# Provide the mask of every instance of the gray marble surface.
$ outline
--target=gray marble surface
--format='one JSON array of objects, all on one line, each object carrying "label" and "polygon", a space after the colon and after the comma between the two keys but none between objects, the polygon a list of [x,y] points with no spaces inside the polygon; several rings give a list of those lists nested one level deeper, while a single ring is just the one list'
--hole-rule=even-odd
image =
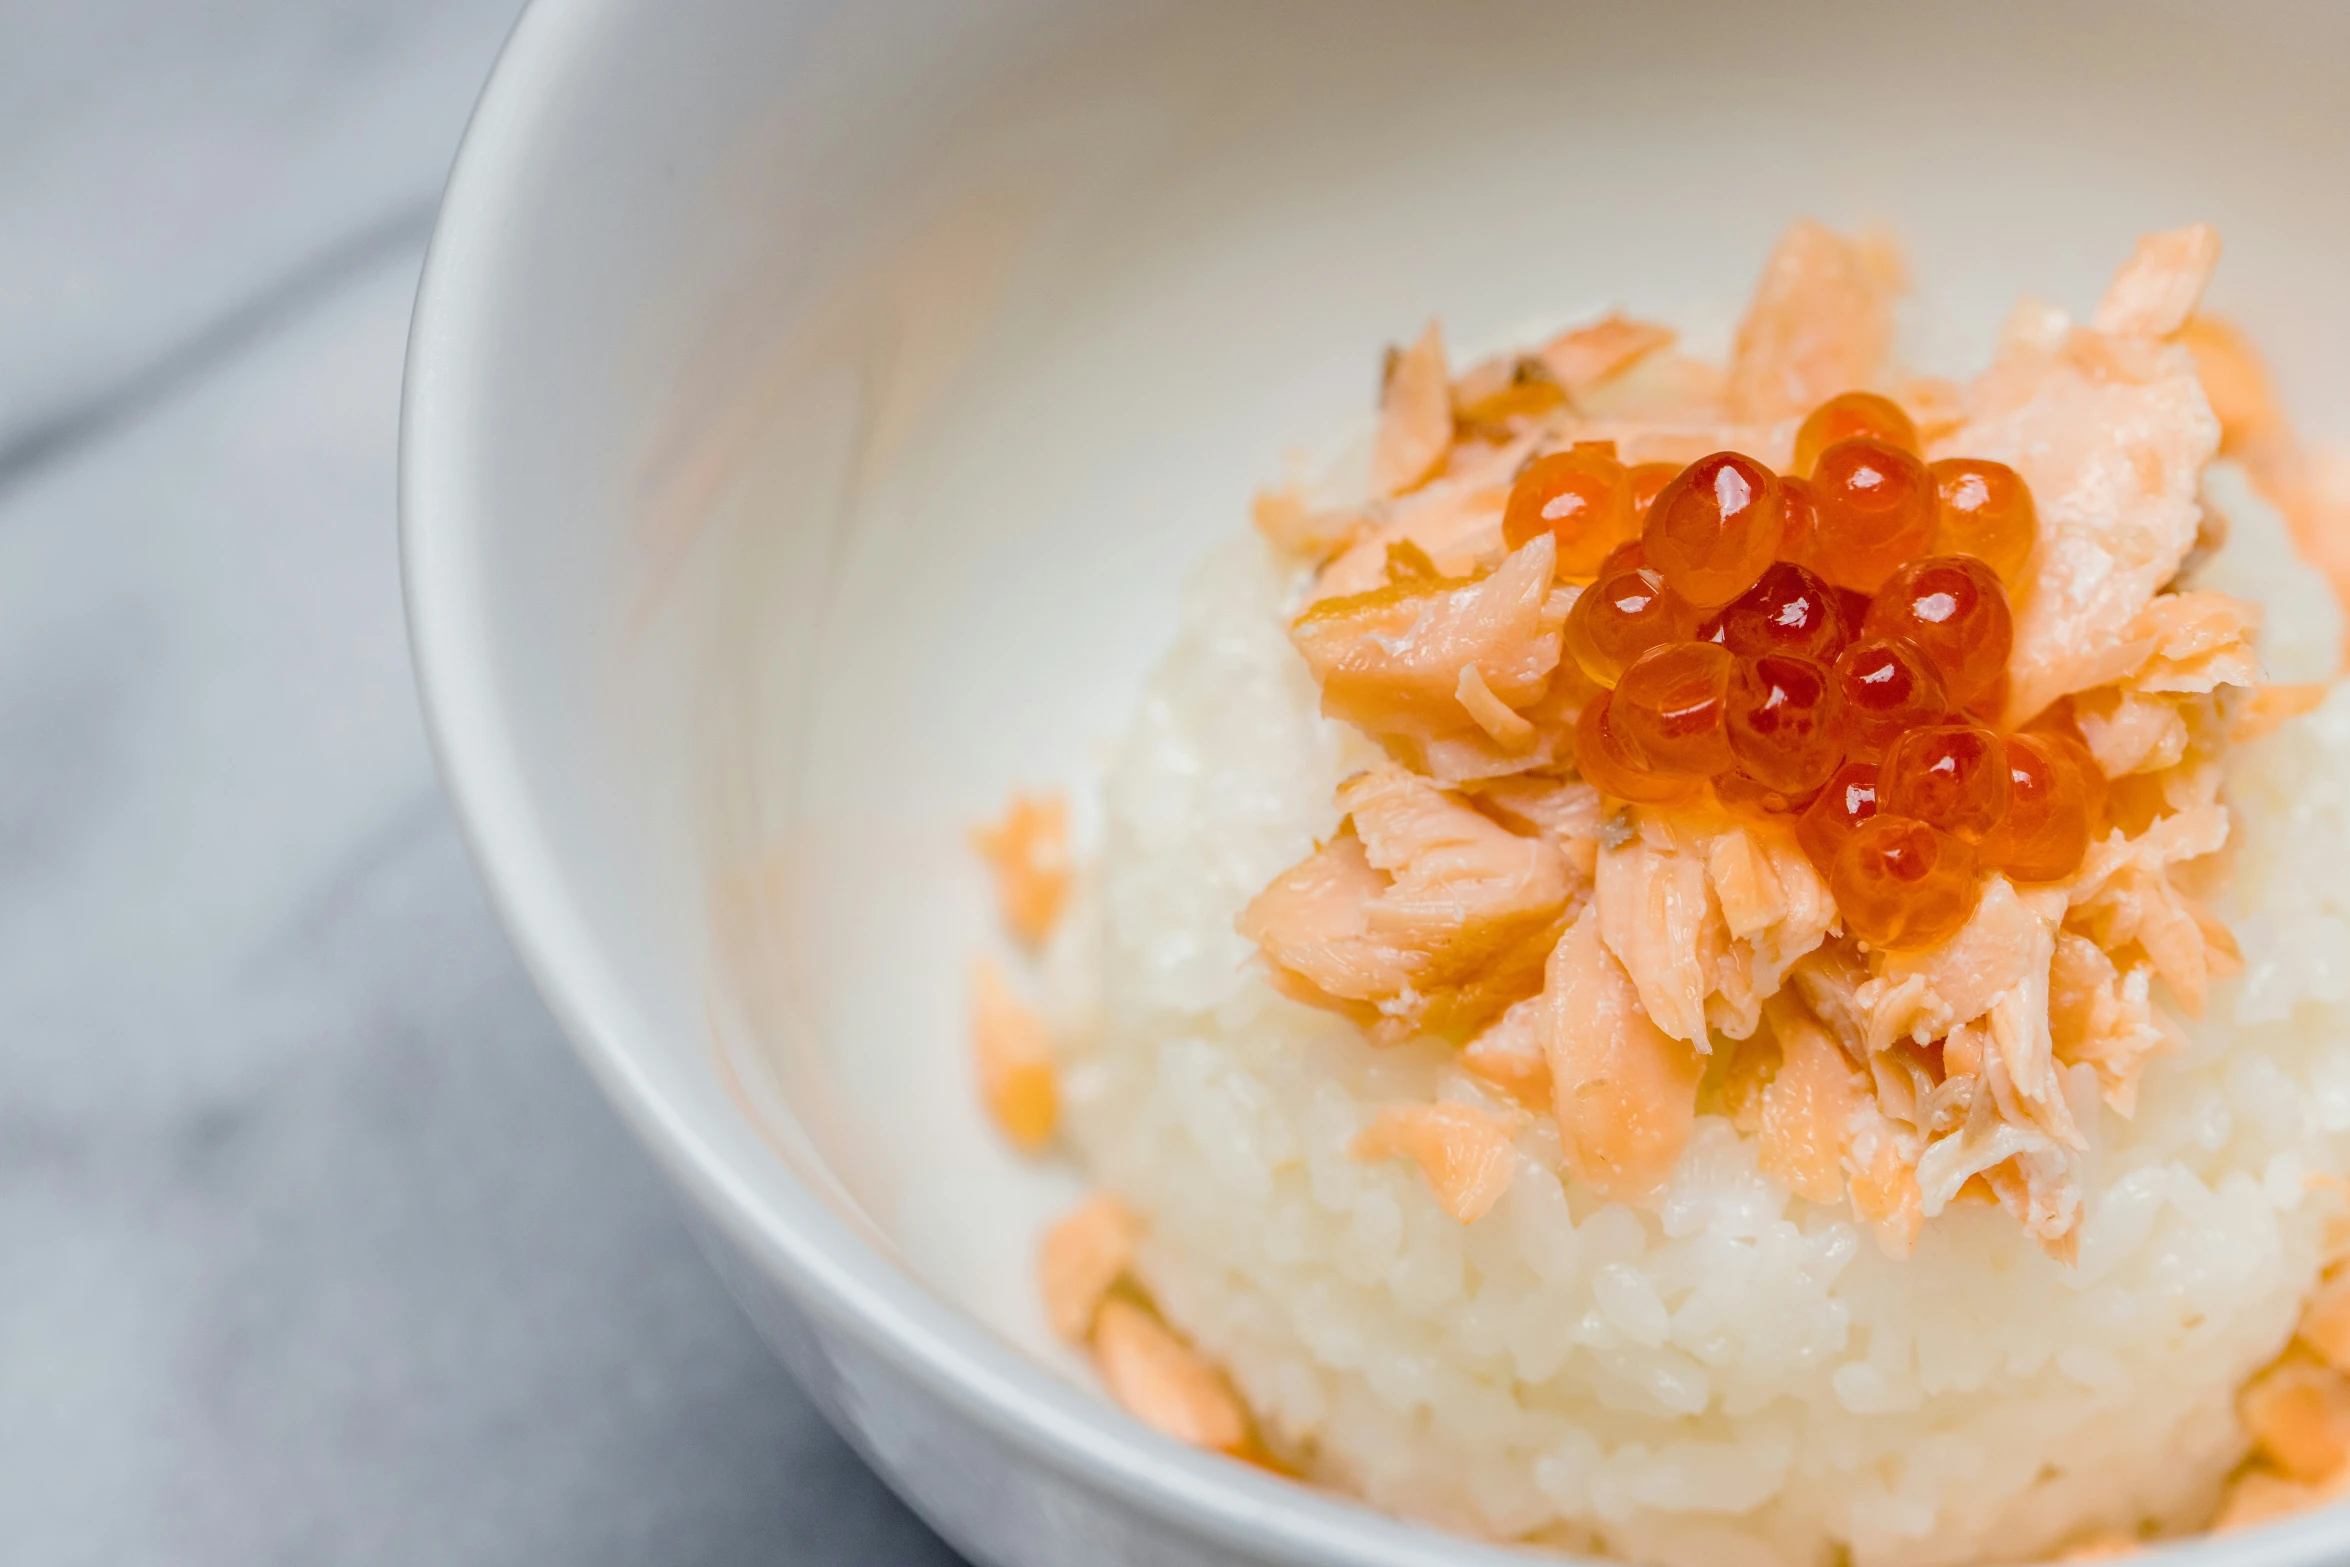
[{"label": "gray marble surface", "polygon": [[468,106],[513,14],[508,0],[0,0],[0,1560],[31,1563],[948,1563],[955,1561],[835,1439],[747,1328],[693,1249],[656,1178],[570,1057],[488,911],[438,792],[420,729],[400,623],[392,468],[402,337],[435,195]]}]

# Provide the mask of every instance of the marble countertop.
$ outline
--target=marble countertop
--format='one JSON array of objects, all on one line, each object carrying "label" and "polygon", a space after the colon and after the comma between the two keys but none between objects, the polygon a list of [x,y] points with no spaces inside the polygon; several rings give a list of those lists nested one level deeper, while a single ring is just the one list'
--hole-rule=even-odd
[{"label": "marble countertop", "polygon": [[443,804],[423,740],[403,641],[394,531],[394,428],[405,325],[439,184],[469,105],[516,8],[511,0],[86,0],[0,9],[0,1557],[28,1563],[789,1563],[945,1567],[955,1561],[833,1435],[753,1335],[694,1250],[654,1174],[575,1064],[493,920]]}]

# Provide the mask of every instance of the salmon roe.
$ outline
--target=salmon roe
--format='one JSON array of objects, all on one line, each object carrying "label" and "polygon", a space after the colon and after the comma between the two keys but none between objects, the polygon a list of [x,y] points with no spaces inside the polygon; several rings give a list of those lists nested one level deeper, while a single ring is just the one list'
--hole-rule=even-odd
[{"label": "salmon roe", "polygon": [[1879,812],[1857,826],[1837,850],[1827,878],[1847,931],[1876,947],[1894,949],[1930,946],[1958,932],[1972,913],[1980,895],[1975,850],[1966,841],[1914,818]]},{"label": "salmon roe", "polygon": [[1843,844],[1857,828],[1877,813],[1878,767],[1870,761],[1849,761],[1835,771],[1826,787],[1816,796],[1797,821],[1796,834],[1799,845],[1825,878]]},{"label": "salmon roe", "polygon": [[1735,662],[1726,693],[1725,720],[1727,743],[1741,773],[1767,790],[1790,798],[1807,795],[1826,784],[1842,759],[1843,749],[1838,731],[1839,703],[1829,672],[1811,659],[1785,654],[1767,653]]},{"label": "salmon roe", "polygon": [[1925,464],[1915,424],[1893,400],[1853,391],[1815,407],[1797,432],[1792,473],[1781,475],[1739,452],[1717,452],[1688,465],[1619,463],[1612,445],[1587,444],[1528,463],[1510,494],[1502,529],[1512,549],[1548,530],[1559,541],[1561,578],[1593,577],[1567,618],[1563,680],[1588,692],[1575,729],[1578,764],[1588,780],[1613,798],[1642,803],[1685,802],[1705,788],[1728,810],[1793,820],[1798,843],[1829,884],[1849,929],[1876,947],[1918,947],[1946,939],[1970,917],[1988,868],[2025,882],[2058,880],[2077,869],[2108,811],[2109,788],[2058,704],[2022,734],[2002,734],[2015,621],[2008,597],[2036,546],[2037,516],[2024,479],[2005,464],[1962,457]]},{"label": "salmon roe", "polygon": [[2008,586],[2019,585],[2037,537],[2036,507],[2022,476],[2006,464],[1974,458],[1947,458],[1929,467],[1937,488],[1938,522],[1934,548],[1938,554],[1961,553],[1979,558]]},{"label": "salmon roe", "polygon": [[1881,768],[1883,809],[1890,814],[1912,817],[1972,843],[1981,843],[2005,821],[2011,804],[2007,761],[2000,737],[1987,729],[1968,725],[1940,725],[1910,731],[1900,737],[1887,754]]},{"label": "salmon roe", "polygon": [[1836,443],[1823,452],[1811,477],[1817,514],[1810,563],[1833,583],[1872,593],[1901,566],[1931,549],[1938,521],[1938,499],[1932,477],[1916,455],[1877,438],[1859,435]]},{"label": "salmon roe", "polygon": [[1945,690],[1929,660],[1913,645],[1900,639],[1870,638],[1851,645],[1837,658],[1833,673],[1842,708],[1846,750],[1859,755],[1876,756],[1908,730],[1940,722],[1949,711]]},{"label": "salmon roe", "polygon": [[2057,881],[2072,874],[2084,860],[2094,828],[2095,811],[2090,776],[2102,781],[2093,763],[2055,735],[2026,733],[2003,737],[2001,763],[2008,776],[2010,803],[2006,819],[1983,845],[1985,861],[2020,882]]},{"label": "salmon roe", "polygon": [[1565,647],[1583,672],[1600,685],[1612,688],[1635,660],[1653,647],[1688,638],[1695,629],[1695,615],[1666,587],[1660,574],[1641,566],[1616,566],[1603,573],[1577,598],[1565,624]]},{"label": "salmon roe", "polygon": [[1574,740],[1577,768],[1587,782],[1607,796],[1637,803],[1668,803],[1686,798],[1695,791],[1689,778],[1653,771],[1625,745],[1610,718],[1613,694],[1605,691],[1588,703],[1578,716]]},{"label": "salmon roe", "polygon": [[1568,579],[1594,577],[1610,552],[1633,535],[1637,527],[1631,488],[1624,467],[1608,450],[1594,443],[1536,458],[1519,473],[1508,498],[1503,521],[1504,542],[1514,551],[1547,531],[1557,540],[1557,576]]},{"label": "salmon roe", "polygon": [[1668,462],[1648,462],[1633,465],[1626,471],[1636,520],[1643,521],[1660,493],[1681,471],[1680,465]]},{"label": "salmon roe", "polygon": [[1902,638],[1920,649],[1934,665],[1954,706],[1965,706],[2003,676],[2013,645],[2013,618],[1997,576],[1980,560],[1964,555],[1937,555],[1914,561],[1898,569],[1875,594],[1861,632],[1871,638]]},{"label": "salmon roe", "polygon": [[1725,709],[1733,662],[1727,650],[1705,641],[1681,641],[1651,648],[1627,668],[1612,695],[1610,724],[1624,748],[1653,770],[1702,777],[1725,771],[1734,763],[1725,721]]},{"label": "salmon roe", "polygon": [[1706,610],[1726,603],[1755,582],[1777,554],[1783,536],[1784,520],[1779,479],[1765,465],[1736,452],[1718,452],[1690,464],[1665,486],[1647,513],[1640,536],[1645,559],[1687,603]]},{"label": "salmon roe", "polygon": [[1802,565],[1817,572],[1818,522],[1817,490],[1807,479],[1793,475],[1781,477],[1781,501],[1783,520],[1780,556],[1783,561]]},{"label": "salmon roe", "polygon": [[1870,437],[1913,453],[1921,450],[1915,424],[1898,404],[1880,395],[1863,391],[1850,391],[1831,398],[1814,409],[1800,425],[1794,444],[1794,472],[1809,476],[1827,447],[1853,437]]},{"label": "salmon roe", "polygon": [[1857,626],[1846,622],[1844,609],[1835,590],[1807,568],[1784,559],[1767,568],[1755,585],[1725,607],[1719,619],[1725,645],[1733,653],[1749,657],[1776,652],[1829,665],[1857,632]]}]

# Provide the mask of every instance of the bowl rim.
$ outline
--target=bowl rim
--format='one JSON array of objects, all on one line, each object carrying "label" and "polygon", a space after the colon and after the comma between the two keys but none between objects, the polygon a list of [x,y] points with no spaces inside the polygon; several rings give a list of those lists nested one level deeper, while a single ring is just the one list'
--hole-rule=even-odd
[{"label": "bowl rim", "polygon": [[557,859],[525,780],[498,688],[488,624],[495,618],[472,544],[493,521],[478,480],[490,456],[477,441],[478,349],[497,324],[489,258],[512,241],[505,195],[526,177],[546,109],[631,0],[528,5],[509,33],[471,115],[453,162],[421,276],[408,336],[397,464],[400,561],[411,653],[428,741],[463,838],[509,939],[582,1063],[671,1181],[804,1310],[858,1343],[1000,1441],[1071,1480],[1113,1496],[1169,1526],[1252,1556],[1323,1567],[1430,1567],[1523,1562],[1523,1554],[1381,1515],[1362,1505],[1172,1441],[1060,1376],[934,1293],[847,1224],[782,1161],[756,1187],[699,1124],[700,1112],[666,1093],[639,1062],[654,1052],[652,1028],[599,960],[594,932],[565,897]]},{"label": "bowl rim", "polygon": [[[470,116],[450,170],[410,321],[400,406],[397,472],[400,565],[411,654],[428,741],[464,841],[510,940],[581,1062],[670,1180],[805,1312],[888,1363],[927,1394],[1056,1474],[1114,1497],[1166,1525],[1253,1557],[1313,1567],[1500,1567],[1526,1562],[1527,1553],[1382,1515],[1360,1503],[1175,1443],[1060,1376],[943,1299],[856,1231],[779,1158],[757,1187],[699,1123],[702,1113],[665,1092],[639,1060],[655,1053],[653,1029],[599,959],[594,932],[564,896],[558,861],[525,781],[495,677],[488,627],[495,617],[472,544],[493,522],[478,481],[490,456],[478,442],[476,344],[490,341],[499,314],[486,259],[513,242],[506,195],[529,177],[546,113],[604,34],[641,0],[532,1],[513,25]],[[2350,1533],[2350,1518],[2321,1511],[2248,1539],[2205,1536],[2158,1545],[2145,1561],[2315,1563]]]}]

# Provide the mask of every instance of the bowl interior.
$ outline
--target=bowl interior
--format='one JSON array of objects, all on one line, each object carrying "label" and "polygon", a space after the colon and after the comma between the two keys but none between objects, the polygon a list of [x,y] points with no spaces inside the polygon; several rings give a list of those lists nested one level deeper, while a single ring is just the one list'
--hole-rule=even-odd
[{"label": "bowl interior", "polygon": [[1367,417],[1380,348],[1438,315],[1459,349],[1493,346],[1615,306],[1666,319],[1719,347],[1771,240],[1791,216],[1890,226],[1913,254],[1919,357],[1964,374],[2022,290],[2083,310],[2141,230],[2207,218],[2230,242],[2214,300],[2254,329],[2313,433],[2350,429],[2350,314],[2334,281],[2350,222],[2328,176],[2350,165],[2350,103],[2332,81],[2350,14],[2320,5],[1610,6],[1447,0],[759,4],[607,6],[565,33],[560,87],[492,96],[480,134],[529,123],[495,222],[462,236],[471,317],[413,394],[462,402],[433,468],[464,475],[465,530],[428,529],[421,553],[462,552],[465,592],[419,610],[456,628],[425,663],[461,803],[558,1007],[614,1045],[603,1069],[699,1148],[750,1206],[811,1186],[915,1276],[1039,1356],[1052,1356],[1028,1284],[1034,1226],[1077,1188],[1074,1174],[1014,1159],[980,1120],[963,1044],[966,961],[998,942],[965,833],[1016,787],[1080,781],[1097,771],[1172,623],[1184,575],[1295,450],[1344,442]]}]

